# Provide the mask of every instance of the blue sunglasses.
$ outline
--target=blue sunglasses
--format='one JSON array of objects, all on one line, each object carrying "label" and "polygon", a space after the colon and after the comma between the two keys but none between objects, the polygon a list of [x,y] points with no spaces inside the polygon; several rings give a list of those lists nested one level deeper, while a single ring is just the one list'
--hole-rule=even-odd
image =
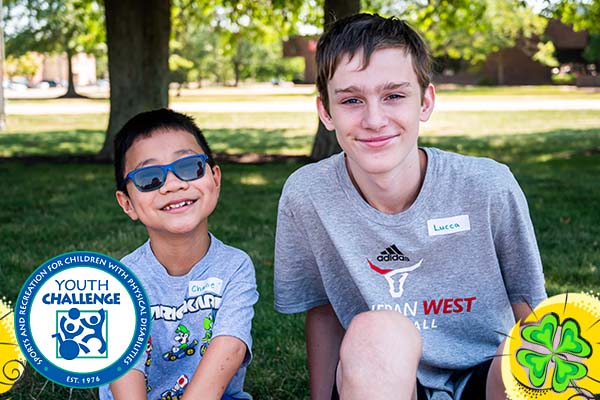
[{"label": "blue sunglasses", "polygon": [[168,165],[155,165],[139,168],[128,173],[123,184],[124,188],[127,181],[131,180],[139,191],[144,192],[148,192],[156,190],[160,188],[165,184],[168,172],[170,171],[178,178],[183,181],[192,181],[200,178],[204,176],[206,162],[208,158],[205,154],[198,154],[179,159]]}]

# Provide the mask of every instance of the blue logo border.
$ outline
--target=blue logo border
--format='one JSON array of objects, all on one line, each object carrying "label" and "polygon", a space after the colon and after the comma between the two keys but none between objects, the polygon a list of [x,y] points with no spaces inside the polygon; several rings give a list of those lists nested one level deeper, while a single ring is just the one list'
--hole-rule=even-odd
[{"label": "blue logo border", "polygon": [[[133,335],[131,340],[125,352],[113,363],[107,367],[98,371],[84,373],[73,371],[68,371],[58,367],[48,360],[40,350],[33,339],[30,328],[30,319],[32,303],[43,282],[60,272],[71,268],[82,267],[90,267],[98,269],[111,275],[119,281],[126,289],[134,305],[136,321],[136,333],[139,332],[141,316],[139,312],[140,304],[144,305],[150,311],[150,302],[143,286],[137,277],[129,268],[119,261],[104,254],[88,251],[76,251],[61,254],[45,262],[33,271],[22,287],[16,301],[14,314],[16,335],[19,346],[25,358],[36,371],[48,379],[63,386],[75,388],[95,388],[109,383],[119,378],[129,371],[144,353],[145,346],[151,334],[151,315],[148,314],[145,334],[143,338],[143,346],[131,360],[126,356],[133,351],[139,335]],[[87,256],[102,259],[112,263],[123,269],[138,287],[142,295],[142,299],[138,300],[123,277],[115,271],[90,261],[86,262],[78,261],[68,265],[62,261],[70,256]],[[28,296],[27,303],[23,306],[23,297],[27,289],[34,281],[40,272],[56,263],[61,261],[62,266],[56,267],[46,274],[43,280],[37,281],[35,287]],[[19,325],[24,325],[27,338],[31,338],[29,344],[34,351],[28,351],[24,343],[24,339],[20,333]],[[25,312],[25,324],[19,323],[19,316],[22,317],[21,310]],[[30,354],[35,352],[39,358],[39,363]]]}]

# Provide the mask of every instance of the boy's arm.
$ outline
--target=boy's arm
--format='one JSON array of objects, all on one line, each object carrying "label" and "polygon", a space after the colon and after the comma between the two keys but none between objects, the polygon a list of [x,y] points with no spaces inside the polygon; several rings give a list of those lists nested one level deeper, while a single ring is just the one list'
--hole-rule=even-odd
[{"label": "boy's arm", "polygon": [[242,364],[246,353],[246,345],[238,338],[231,336],[219,336],[213,338],[201,360],[199,365],[185,391],[183,398],[185,400],[195,399],[202,400],[220,400],[229,383]]},{"label": "boy's arm", "polygon": [[306,339],[310,385],[311,400],[330,400],[335,382],[336,369],[339,359],[339,351],[342,339],[345,332],[333,310],[332,306],[328,304],[313,308],[307,312],[305,330],[306,328]]},{"label": "boy's arm", "polygon": [[110,384],[110,389],[115,400],[146,400],[147,398],[146,385],[144,375],[142,372],[136,369],[132,369],[123,376]]},{"label": "boy's arm", "polygon": [[526,303],[515,303],[511,305],[512,307],[513,313],[516,321],[522,320],[523,321],[531,314],[532,310],[530,306]]}]

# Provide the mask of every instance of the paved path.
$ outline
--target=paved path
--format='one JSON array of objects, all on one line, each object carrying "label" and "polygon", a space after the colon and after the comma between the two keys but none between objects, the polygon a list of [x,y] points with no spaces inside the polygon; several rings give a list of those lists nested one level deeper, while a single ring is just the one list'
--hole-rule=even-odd
[{"label": "paved path", "polygon": [[[514,98],[500,99],[496,97],[487,100],[484,96],[477,98],[462,97],[459,99],[439,96],[436,103],[435,112],[469,111],[514,111],[537,110],[600,110],[600,99],[583,100],[579,99],[541,99],[537,97],[531,100]],[[188,102],[175,102],[170,105],[175,110],[183,112],[227,113],[260,112],[264,113],[283,112],[297,112],[316,113],[316,107],[314,101],[252,102],[204,102],[200,103]],[[12,101],[8,100],[6,106],[6,115],[79,114],[85,114],[108,113],[110,104],[89,101],[71,102],[61,104],[57,101],[51,101],[46,104],[39,102]]]}]

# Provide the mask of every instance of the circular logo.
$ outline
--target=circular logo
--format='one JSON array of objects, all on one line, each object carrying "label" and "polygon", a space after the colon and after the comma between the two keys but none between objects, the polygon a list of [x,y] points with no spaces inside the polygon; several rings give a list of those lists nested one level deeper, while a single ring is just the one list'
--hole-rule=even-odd
[{"label": "circular logo", "polygon": [[18,343],[27,360],[43,376],[61,385],[78,388],[90,388],[109,383],[126,373],[144,352],[150,333],[149,302],[141,284],[131,271],[121,263],[105,255],[91,252],[74,252],[61,255],[46,262],[35,270],[20,291],[15,308],[15,324]]},{"label": "circular logo", "polygon": [[540,303],[525,321],[517,323],[511,331],[505,343],[504,352],[507,356],[502,363],[502,376],[508,398],[512,400],[547,399],[600,399],[600,301],[592,294],[562,294],[550,298]]}]

